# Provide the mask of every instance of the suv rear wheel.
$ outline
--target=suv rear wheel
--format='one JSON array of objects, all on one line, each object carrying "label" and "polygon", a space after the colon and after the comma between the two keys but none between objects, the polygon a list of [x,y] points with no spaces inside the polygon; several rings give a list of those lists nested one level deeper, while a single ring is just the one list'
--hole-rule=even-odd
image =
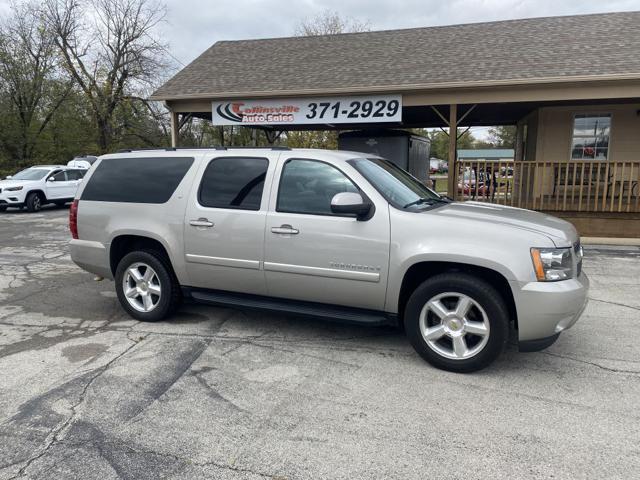
[{"label": "suv rear wheel", "polygon": [[180,288],[165,256],[158,252],[150,251],[134,251],[124,256],[119,263],[116,270],[115,279],[116,292],[121,305],[132,317],[142,321],[160,321],[173,313],[179,304],[180,300]]},{"label": "suv rear wheel", "polygon": [[432,277],[424,282],[414,291],[406,305],[404,320],[406,333],[412,345],[423,358],[436,367],[455,372],[470,372],[479,370],[487,366],[497,358],[504,349],[508,338],[509,317],[507,308],[500,294],[490,284],[472,275],[461,273],[445,273]]}]

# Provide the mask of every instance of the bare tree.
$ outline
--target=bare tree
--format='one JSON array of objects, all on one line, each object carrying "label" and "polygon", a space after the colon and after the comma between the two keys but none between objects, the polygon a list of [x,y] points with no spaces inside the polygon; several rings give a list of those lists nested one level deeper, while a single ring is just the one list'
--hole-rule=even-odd
[{"label": "bare tree", "polygon": [[12,4],[12,13],[0,26],[0,85],[5,101],[2,130],[0,138],[6,151],[10,152],[17,167],[31,160],[38,140],[71,90],[72,82],[60,77],[54,37],[48,28],[35,3]]},{"label": "bare tree", "polygon": [[155,81],[164,64],[163,57],[167,47],[157,38],[157,27],[165,18],[167,7],[153,0],[44,0],[43,10],[50,26],[55,35],[55,42],[65,67],[86,97],[91,109],[98,131],[97,145],[103,153],[109,150],[122,127],[115,122],[117,109],[126,101],[145,102],[140,93]]},{"label": "bare tree", "polygon": [[325,10],[314,17],[304,19],[299,22],[294,32],[296,36],[306,36],[329,35],[345,33],[370,31],[370,21],[359,21],[350,17],[341,17],[337,12],[329,10]]}]

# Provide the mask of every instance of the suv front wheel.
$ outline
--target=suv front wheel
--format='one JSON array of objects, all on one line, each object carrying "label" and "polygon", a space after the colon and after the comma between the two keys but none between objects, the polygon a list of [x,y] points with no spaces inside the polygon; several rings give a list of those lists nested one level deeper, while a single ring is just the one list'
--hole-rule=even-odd
[{"label": "suv front wheel", "polygon": [[42,206],[42,199],[40,195],[36,192],[32,192],[27,195],[25,203],[29,212],[37,212],[41,210]]},{"label": "suv front wheel", "polygon": [[142,321],[160,321],[173,313],[179,304],[180,300],[180,288],[167,260],[161,253],[152,251],[134,251],[124,256],[117,266],[115,277],[115,285],[118,298],[122,306],[132,317]]},{"label": "suv front wheel", "polygon": [[436,367],[455,372],[470,372],[482,369],[495,360],[503,350],[508,339],[508,311],[503,299],[496,289],[482,279],[463,273],[452,272],[437,275],[423,282],[413,293],[407,303],[404,316],[405,331],[412,345],[423,358]]}]

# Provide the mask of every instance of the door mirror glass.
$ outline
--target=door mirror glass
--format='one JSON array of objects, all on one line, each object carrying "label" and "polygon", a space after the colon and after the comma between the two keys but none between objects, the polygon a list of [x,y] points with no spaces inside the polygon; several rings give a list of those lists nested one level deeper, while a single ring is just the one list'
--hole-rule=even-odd
[{"label": "door mirror glass", "polygon": [[356,215],[358,219],[363,219],[368,215],[371,210],[371,204],[365,201],[359,193],[349,192],[344,192],[334,195],[331,201],[331,209],[333,213],[342,215],[347,214],[352,214]]}]

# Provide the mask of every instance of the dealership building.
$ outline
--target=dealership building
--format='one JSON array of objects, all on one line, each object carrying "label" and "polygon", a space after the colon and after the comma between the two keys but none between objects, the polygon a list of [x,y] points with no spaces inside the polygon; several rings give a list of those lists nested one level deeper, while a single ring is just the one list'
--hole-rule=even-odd
[{"label": "dealership building", "polygon": [[[150,99],[163,101],[172,113],[172,142],[178,147],[179,127],[190,117],[207,119],[218,125],[241,125],[262,129],[272,138],[277,132],[293,130],[373,130],[441,127],[450,133],[448,194],[452,197],[497,203],[549,212],[572,221],[583,235],[640,237],[640,11],[518,20],[348,34],[217,42],[155,92]],[[513,159],[459,158],[456,154],[457,139],[469,127],[511,125],[517,127]]]}]

